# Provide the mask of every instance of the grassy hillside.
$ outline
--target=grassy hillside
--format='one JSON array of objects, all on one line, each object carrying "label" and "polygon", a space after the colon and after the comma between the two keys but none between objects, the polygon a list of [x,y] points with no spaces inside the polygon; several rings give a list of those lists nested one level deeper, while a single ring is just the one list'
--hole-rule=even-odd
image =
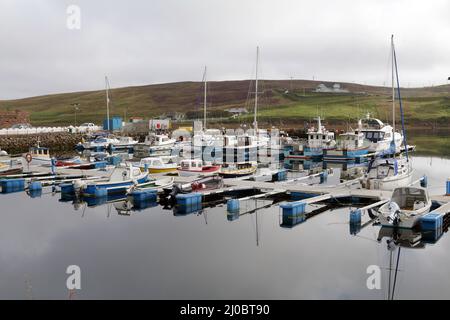
[{"label": "grassy hillside", "polygon": [[[259,120],[273,122],[294,122],[308,120],[319,113],[329,121],[339,123],[351,122],[367,111],[384,120],[390,120],[391,108],[390,88],[341,83],[344,88],[350,90],[350,94],[313,93],[312,89],[322,82],[330,86],[334,83],[302,80],[289,81],[263,80],[261,86]],[[136,116],[148,118],[171,112],[201,111],[203,99],[201,82],[182,82],[134,87],[119,88],[111,90],[112,106],[111,114],[126,117]],[[49,95],[16,100],[0,101],[0,110],[9,110],[22,109],[30,112],[32,125],[65,125],[74,123],[74,109],[70,104],[79,103],[80,109],[77,116],[78,122],[92,122],[101,123],[106,113],[104,90]],[[405,115],[409,124],[413,126],[448,126],[450,118],[450,86],[438,86],[426,88],[403,89]],[[246,107],[250,112],[253,107],[253,97],[247,92],[254,92],[253,81],[223,81],[209,83],[208,98],[208,111],[212,113],[232,107]],[[247,115],[237,119],[228,121],[251,122],[252,115]]]}]

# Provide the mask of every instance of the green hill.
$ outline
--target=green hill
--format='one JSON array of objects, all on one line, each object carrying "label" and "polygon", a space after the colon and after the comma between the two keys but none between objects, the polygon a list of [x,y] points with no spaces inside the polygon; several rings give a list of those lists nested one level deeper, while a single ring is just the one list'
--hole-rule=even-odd
[{"label": "green hill", "polygon": [[[334,82],[325,82],[301,80],[262,80],[260,88],[260,106],[258,114],[260,122],[281,123],[308,120],[320,113],[330,122],[341,123],[352,121],[369,110],[373,115],[389,121],[391,112],[391,89],[386,87],[368,86],[350,83],[340,83],[343,89],[349,90],[349,93],[314,93],[314,89],[322,82],[330,88]],[[148,118],[173,113],[181,113],[194,117],[201,113],[203,100],[202,83],[196,82],[172,83],[111,89],[111,114],[126,117],[141,117]],[[74,123],[74,109],[70,104],[79,103],[78,122],[92,122],[101,123],[106,114],[105,91],[91,91],[48,95],[15,100],[0,100],[0,110],[13,110],[20,109],[30,112],[32,125],[66,125]],[[401,89],[404,97],[405,115],[409,124],[420,126],[447,126],[450,119],[450,86],[438,86],[434,87]],[[251,122],[252,115],[248,114],[235,119],[224,120],[228,115],[224,110],[233,107],[245,107],[251,112],[253,108],[253,96],[248,92],[254,92],[253,82],[248,80],[230,81],[210,82],[208,86],[208,117],[222,117],[222,121],[239,122]]]}]

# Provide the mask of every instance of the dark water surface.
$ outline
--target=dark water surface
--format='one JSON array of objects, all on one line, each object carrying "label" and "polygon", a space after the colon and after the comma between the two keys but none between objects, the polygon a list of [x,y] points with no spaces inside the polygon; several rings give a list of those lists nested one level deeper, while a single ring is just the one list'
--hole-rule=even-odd
[{"label": "dark water surface", "polygon": [[[129,216],[118,215],[114,207],[108,204],[90,208],[83,204],[76,211],[71,202],[59,202],[60,194],[53,195],[45,190],[43,196],[33,199],[24,193],[0,195],[0,299],[68,299],[69,293],[66,284],[68,265],[80,265],[82,289],[76,292],[74,297],[80,299],[112,298],[141,299],[384,299],[388,297],[389,252],[385,240],[376,242],[381,227],[369,224],[356,235],[350,234],[348,207],[326,211],[292,228],[280,227],[280,208],[275,206],[242,216],[236,221],[227,221],[226,206],[220,206],[187,215],[175,216],[173,210],[164,210],[159,206],[136,212]],[[436,243],[421,243],[420,248],[402,248],[394,299],[418,298],[450,298],[450,237],[445,232]],[[444,194],[445,181],[450,174],[450,160],[426,157],[414,157],[417,178],[427,173],[431,194]],[[366,285],[368,275],[366,271],[369,265],[378,265],[382,271],[381,290],[369,290]],[[365,214],[363,223],[369,219]]]}]

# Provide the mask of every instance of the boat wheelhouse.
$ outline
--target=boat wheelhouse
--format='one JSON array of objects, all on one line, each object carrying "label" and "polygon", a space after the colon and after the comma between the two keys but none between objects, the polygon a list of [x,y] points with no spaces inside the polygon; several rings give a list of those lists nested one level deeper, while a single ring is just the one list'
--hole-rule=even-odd
[{"label": "boat wheelhouse", "polygon": [[369,151],[369,145],[365,138],[364,134],[359,130],[356,130],[345,133],[339,135],[339,139],[335,149],[324,149],[324,160],[353,160],[359,157],[366,155]]},{"label": "boat wheelhouse", "polygon": [[392,142],[396,143],[395,144],[395,153],[399,153],[403,139],[402,134],[398,132],[394,132],[394,129],[391,125],[383,123],[381,120],[371,117],[369,113],[368,113],[365,118],[361,119],[361,127],[360,131],[364,134],[365,139],[370,142],[369,148],[369,152],[375,152],[383,154],[389,153],[393,153],[391,149]]}]

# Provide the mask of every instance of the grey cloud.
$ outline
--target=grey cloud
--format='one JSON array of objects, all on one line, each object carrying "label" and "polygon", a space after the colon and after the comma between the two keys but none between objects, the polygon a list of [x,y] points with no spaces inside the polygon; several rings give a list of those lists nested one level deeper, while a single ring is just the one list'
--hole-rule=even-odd
[{"label": "grey cloud", "polygon": [[[402,83],[416,86],[444,83],[450,69],[450,46],[447,40],[450,34],[450,25],[448,21],[449,5],[445,0],[439,0],[429,3],[421,1],[311,1],[202,0],[98,1],[77,0],[52,2],[46,1],[4,0],[0,5],[0,40],[3,46],[0,55],[0,99],[14,98],[58,92],[99,89],[103,87],[103,75],[108,74],[114,87],[133,85],[202,79],[202,66],[209,65],[211,80],[223,80],[249,78],[253,75],[256,44],[261,46],[261,73],[264,78],[285,79],[289,77],[356,82],[380,85],[388,80],[389,38],[391,33],[395,33]],[[82,27],[79,31],[67,30],[66,25],[66,9],[71,3],[81,7]]]}]

